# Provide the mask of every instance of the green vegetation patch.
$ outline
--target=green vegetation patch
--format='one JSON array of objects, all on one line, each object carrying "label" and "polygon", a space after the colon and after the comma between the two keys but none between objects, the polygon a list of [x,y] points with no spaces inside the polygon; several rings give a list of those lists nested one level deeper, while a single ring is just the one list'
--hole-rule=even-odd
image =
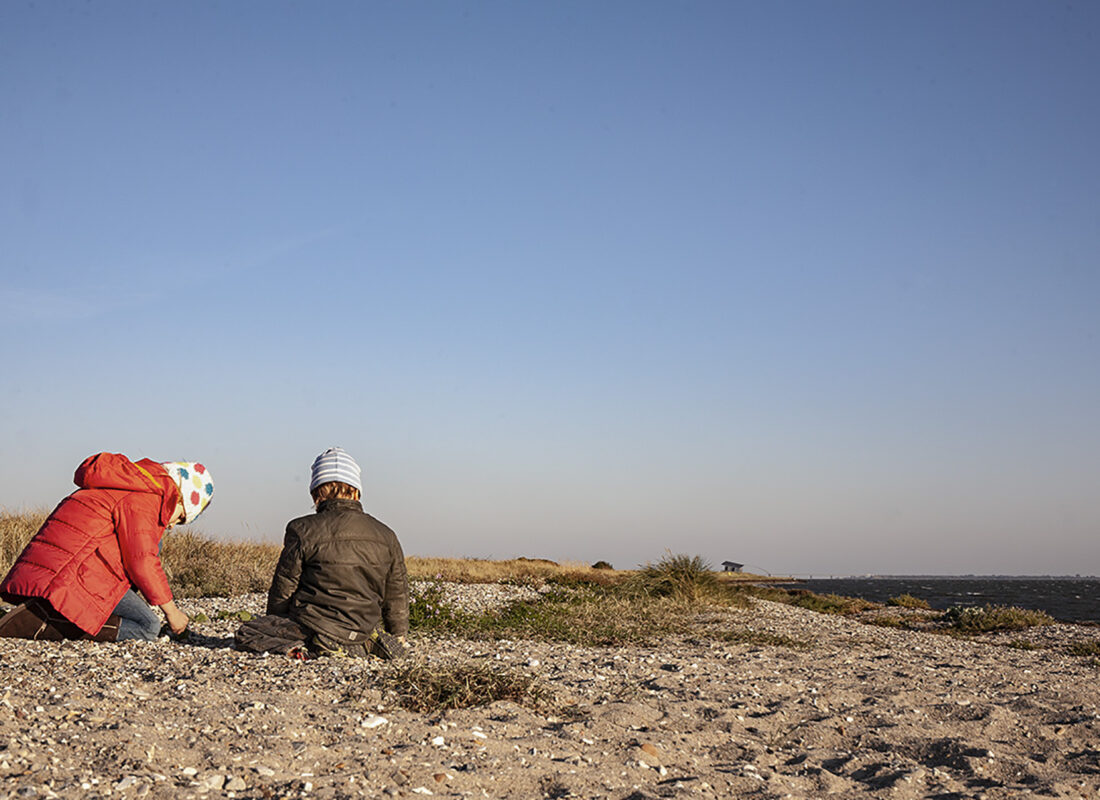
[{"label": "green vegetation patch", "polygon": [[856,614],[869,609],[875,608],[876,604],[864,599],[833,594],[820,595],[806,590],[796,590],[791,592],[792,598],[789,602],[793,605],[821,613],[844,615]]},{"label": "green vegetation patch", "polygon": [[903,594],[887,600],[886,605],[891,606],[914,609],[930,609],[929,603],[925,600],[909,594]]},{"label": "green vegetation patch", "polygon": [[1083,641],[1075,642],[1069,646],[1068,651],[1071,655],[1087,657],[1100,657],[1100,641],[1093,640]]},{"label": "green vegetation patch", "polygon": [[460,610],[446,599],[445,592],[438,582],[410,586],[409,621],[411,630],[439,632],[455,632],[468,628],[474,623],[475,617]]},{"label": "green vegetation patch", "polygon": [[[215,620],[235,620],[245,622],[252,620],[254,616],[250,611],[243,610],[219,610],[215,616]],[[195,621],[199,621],[196,616]]]},{"label": "green vegetation patch", "polygon": [[470,639],[497,639],[502,638],[558,641],[590,646],[610,646],[647,643],[660,636],[691,630],[694,609],[690,604],[671,598],[651,598],[609,587],[585,585],[573,589],[561,588],[545,593],[536,599],[516,601],[479,615],[463,612],[447,601],[443,590],[437,585],[414,587],[410,604],[410,629],[414,632],[448,633]]},{"label": "green vegetation patch", "polygon": [[954,607],[947,610],[941,619],[948,624],[949,629],[964,633],[980,633],[985,632],[1018,630],[1054,624],[1055,620],[1043,611],[1033,610],[987,604],[981,607]]},{"label": "green vegetation patch", "polygon": [[551,693],[533,677],[517,670],[498,667],[489,663],[466,662],[451,666],[430,666],[420,663],[401,664],[381,674],[379,688],[392,693],[401,707],[420,713],[441,711],[481,706],[504,700],[534,708],[545,707],[552,698]]},{"label": "green vegetation patch", "polygon": [[647,643],[658,637],[691,630],[692,610],[688,604],[673,598],[642,598],[628,593],[596,589],[577,589],[550,593],[537,600],[515,602],[477,619],[468,633],[472,638],[519,638],[558,641],[590,646],[616,646]]}]

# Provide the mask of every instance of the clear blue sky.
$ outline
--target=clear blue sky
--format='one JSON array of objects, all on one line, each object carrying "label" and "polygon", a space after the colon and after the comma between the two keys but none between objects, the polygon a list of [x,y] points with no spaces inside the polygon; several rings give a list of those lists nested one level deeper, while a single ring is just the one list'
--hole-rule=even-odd
[{"label": "clear blue sky", "polygon": [[0,504],[10,510],[52,506],[70,490],[73,468],[91,452],[205,461],[217,482],[215,501],[197,527],[212,536],[280,541],[286,520],[309,512],[308,467],[318,451],[339,444],[363,465],[366,509],[393,526],[409,554],[607,560],[624,568],[682,551],[778,573],[1100,573],[1100,4],[1087,2],[238,2],[10,2],[0,5]]}]

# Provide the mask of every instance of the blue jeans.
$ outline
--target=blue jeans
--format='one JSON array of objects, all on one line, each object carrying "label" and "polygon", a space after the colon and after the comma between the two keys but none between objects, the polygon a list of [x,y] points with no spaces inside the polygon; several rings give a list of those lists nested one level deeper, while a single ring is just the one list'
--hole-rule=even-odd
[{"label": "blue jeans", "polygon": [[151,641],[158,638],[162,623],[160,618],[146,602],[131,588],[126,593],[112,613],[120,617],[119,630],[117,637],[117,641],[130,640],[144,640]]}]

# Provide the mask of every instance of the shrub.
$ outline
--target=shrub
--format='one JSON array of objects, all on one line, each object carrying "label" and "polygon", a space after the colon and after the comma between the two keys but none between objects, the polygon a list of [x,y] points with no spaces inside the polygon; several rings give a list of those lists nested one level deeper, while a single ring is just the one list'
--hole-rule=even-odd
[{"label": "shrub", "polygon": [[903,594],[887,600],[886,605],[891,606],[915,609],[929,609],[930,605],[927,601],[909,594]]},{"label": "shrub", "polygon": [[1020,630],[1032,627],[1054,624],[1055,620],[1042,611],[987,604],[981,607],[954,607],[947,610],[941,618],[954,630],[966,633],[975,633],[997,631]]},{"label": "shrub", "polygon": [[531,676],[516,670],[508,670],[485,663],[464,663],[443,667],[434,667],[419,663],[410,663],[397,666],[382,673],[380,677],[380,688],[393,692],[400,707],[420,713],[475,707],[505,700],[537,708],[546,704],[550,698],[549,692]]},{"label": "shrub", "polygon": [[592,565],[592,569],[597,570],[613,570],[614,568],[610,563],[604,560],[599,560]]}]

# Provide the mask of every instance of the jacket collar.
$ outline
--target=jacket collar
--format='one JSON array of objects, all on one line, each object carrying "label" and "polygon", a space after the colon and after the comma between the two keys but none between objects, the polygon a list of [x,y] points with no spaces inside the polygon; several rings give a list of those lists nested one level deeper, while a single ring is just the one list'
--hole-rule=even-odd
[{"label": "jacket collar", "polygon": [[316,513],[323,513],[328,511],[349,510],[355,510],[362,511],[362,506],[360,501],[338,498],[332,498],[322,501],[316,508]]}]

